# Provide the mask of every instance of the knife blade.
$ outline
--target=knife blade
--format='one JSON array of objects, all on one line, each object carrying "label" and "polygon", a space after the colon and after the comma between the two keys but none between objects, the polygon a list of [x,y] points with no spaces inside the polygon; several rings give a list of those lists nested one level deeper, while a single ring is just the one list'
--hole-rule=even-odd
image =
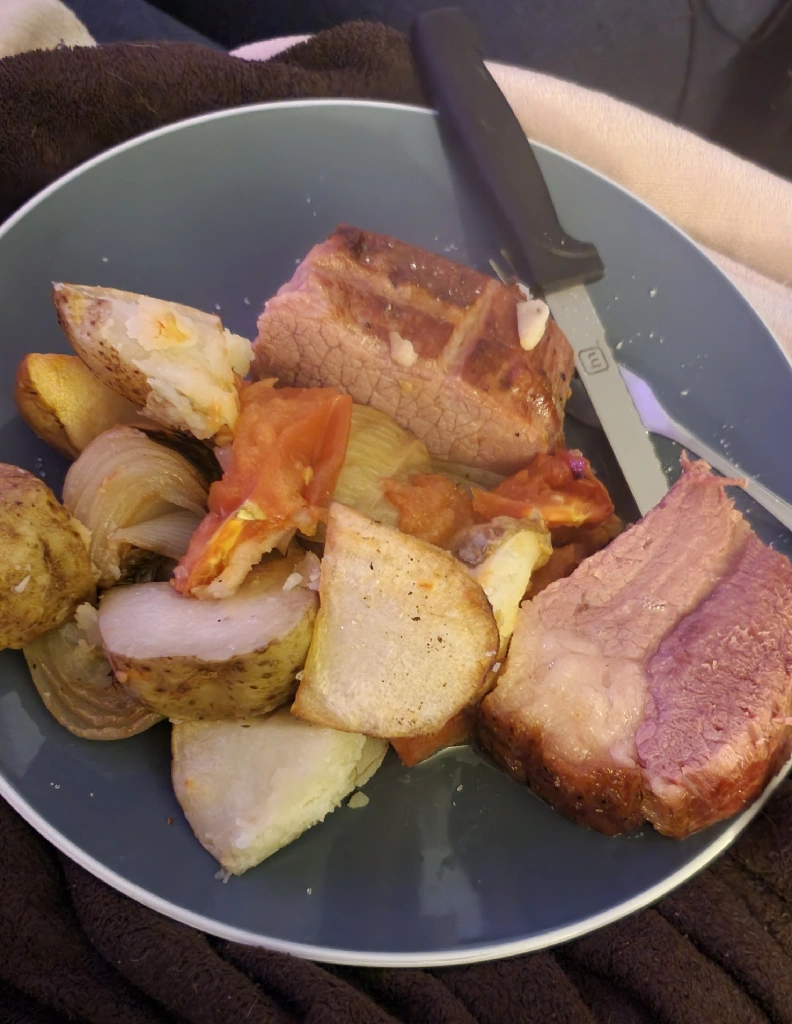
[{"label": "knife blade", "polygon": [[574,350],[577,369],[641,514],[655,506],[669,490],[667,480],[653,445],[624,382],[586,285],[602,277],[605,269],[594,245],[574,238],[563,230],[536,156],[513,111],[484,64],[474,25],[458,7],[426,11],[414,20],[411,32],[413,54],[428,96],[439,113],[441,125],[453,139],[508,226],[512,244],[510,258],[535,295],[541,295]]}]

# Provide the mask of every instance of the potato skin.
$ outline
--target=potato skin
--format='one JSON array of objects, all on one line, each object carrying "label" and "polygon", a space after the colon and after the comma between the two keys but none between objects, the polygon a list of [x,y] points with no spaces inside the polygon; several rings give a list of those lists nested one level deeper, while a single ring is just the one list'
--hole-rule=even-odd
[{"label": "potato skin", "polygon": [[0,648],[20,648],[46,631],[63,625],[81,602],[92,600],[95,592],[94,576],[86,545],[77,525],[46,485],[34,475],[18,467],[0,463],[0,545],[3,555],[0,565]]},{"label": "potato skin", "polygon": [[103,384],[77,355],[31,353],[24,357],[17,369],[14,391],[14,398],[20,414],[37,436],[68,458],[75,459],[96,436],[115,425],[141,418],[133,406]]},{"label": "potato skin", "polygon": [[316,609],[310,605],[303,616],[290,633],[259,650],[223,661],[212,662],[181,656],[139,659],[108,652],[108,657],[117,679],[135,694],[149,708],[175,721],[236,719],[266,714],[290,700],[298,686],[295,676],[304,663],[311,640]]}]

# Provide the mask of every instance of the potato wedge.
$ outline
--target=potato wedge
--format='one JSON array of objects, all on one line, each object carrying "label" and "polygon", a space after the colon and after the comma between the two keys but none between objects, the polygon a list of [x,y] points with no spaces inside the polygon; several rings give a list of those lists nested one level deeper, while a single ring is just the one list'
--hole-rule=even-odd
[{"label": "potato wedge", "polygon": [[301,722],[284,709],[268,717],[226,722],[189,722],[174,724],[172,736],[172,778],[175,794],[198,840],[228,872],[240,874],[264,860],[325,818],[353,789],[364,784],[379,767],[387,751],[386,742]]},{"label": "potato wedge", "polygon": [[240,409],[236,375],[245,376],[250,364],[250,342],[223,329],[220,318],[189,307],[115,289],[55,283],[52,296],[62,328],[76,352],[99,379],[161,425],[193,434],[196,438],[226,440],[235,426]]},{"label": "potato wedge", "polygon": [[470,527],[455,539],[453,552],[468,567],[471,574],[481,585],[493,609],[501,640],[499,656],[504,658],[509,640],[514,629],[520,605],[529,587],[533,572],[547,562],[552,553],[550,534],[540,517],[517,520],[507,517],[498,517],[488,522]]},{"label": "potato wedge", "polygon": [[76,355],[31,353],[24,357],[17,370],[14,392],[14,399],[21,415],[37,436],[66,457],[74,459],[101,433],[117,424],[126,424],[142,418],[136,407],[106,386]]},{"label": "potato wedge", "polygon": [[113,589],[102,597],[99,614],[99,627],[106,652],[118,680],[127,686],[149,708],[174,720],[243,718],[267,713],[291,699],[296,685],[296,674],[303,665],[310,642],[317,604],[316,592],[298,585],[285,591],[284,584],[295,569],[295,558],[277,558],[256,568],[234,596],[219,600],[197,600],[179,595],[169,583],[150,583]]},{"label": "potato wedge", "polygon": [[320,584],[320,609],[302,681],[292,711],[306,720],[334,728],[388,738],[431,734],[479,696],[484,680],[498,653],[499,633],[484,591],[457,559],[432,545],[368,518],[336,502],[330,508]]},{"label": "potato wedge", "polygon": [[83,529],[58,502],[51,490],[36,476],[16,466],[0,464],[0,545],[3,549],[0,564],[0,648],[21,648],[41,634],[66,622],[79,604],[94,597],[95,583]]}]

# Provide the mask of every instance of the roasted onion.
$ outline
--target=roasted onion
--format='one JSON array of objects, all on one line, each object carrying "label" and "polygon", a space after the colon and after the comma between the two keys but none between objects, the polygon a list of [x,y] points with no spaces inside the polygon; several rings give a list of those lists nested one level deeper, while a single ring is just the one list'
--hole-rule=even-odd
[{"label": "roasted onion", "polygon": [[[169,520],[167,551],[162,550],[162,518],[180,510],[191,513],[196,519],[204,516],[207,491],[206,482],[196,468],[181,454],[148,438],[141,430],[121,425],[105,432],[90,444],[70,468],[65,481],[63,493],[64,506],[91,532],[90,556],[99,574],[99,587],[109,587],[134,571],[141,561],[141,550],[155,551],[170,557],[178,531],[180,544],[184,534],[184,517],[180,521],[179,531]],[[129,528],[149,524],[153,519],[161,522],[147,530],[129,534]]]},{"label": "roasted onion", "polygon": [[102,648],[91,645],[87,634],[72,620],[63,626],[45,633],[22,649],[34,683],[47,709],[59,723],[76,736],[96,740],[115,740],[129,737],[144,731],[162,719],[143,705],[135,696],[116,681]]}]

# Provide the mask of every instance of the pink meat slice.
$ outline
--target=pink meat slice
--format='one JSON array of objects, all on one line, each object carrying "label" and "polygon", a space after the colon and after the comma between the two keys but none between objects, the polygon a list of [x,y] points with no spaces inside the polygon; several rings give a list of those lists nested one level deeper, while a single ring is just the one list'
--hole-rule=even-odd
[{"label": "pink meat slice", "polygon": [[258,321],[258,337],[254,345],[254,373],[259,377],[275,376],[283,383],[300,386],[337,386],[362,404],[370,404],[417,434],[435,456],[510,473],[526,465],[537,453],[555,449],[563,440],[563,412],[575,363],[572,349],[555,322],[549,320],[542,340],[529,352],[521,348],[517,325],[517,305],[526,298],[516,286],[508,287],[481,273],[382,235],[341,226],[327,241],[313,248],[287,284],[266,305]]},{"label": "pink meat slice", "polygon": [[709,597],[666,638],[647,664],[648,687],[652,697],[647,716],[637,731],[637,750],[645,782],[644,810],[648,819],[666,834],[685,835],[739,811],[759,792],[789,756],[792,707],[792,609],[789,561],[750,535],[729,574],[720,581]]},{"label": "pink meat slice", "polygon": [[705,463],[690,464],[664,501],[636,525],[522,608],[503,676],[483,704],[480,731],[484,746],[516,776],[577,821],[610,833],[628,830],[648,819],[665,834],[683,836],[737,811],[755,797],[788,753],[791,677],[792,567],[786,558],[761,544],[725,494],[726,481],[712,475]]}]

